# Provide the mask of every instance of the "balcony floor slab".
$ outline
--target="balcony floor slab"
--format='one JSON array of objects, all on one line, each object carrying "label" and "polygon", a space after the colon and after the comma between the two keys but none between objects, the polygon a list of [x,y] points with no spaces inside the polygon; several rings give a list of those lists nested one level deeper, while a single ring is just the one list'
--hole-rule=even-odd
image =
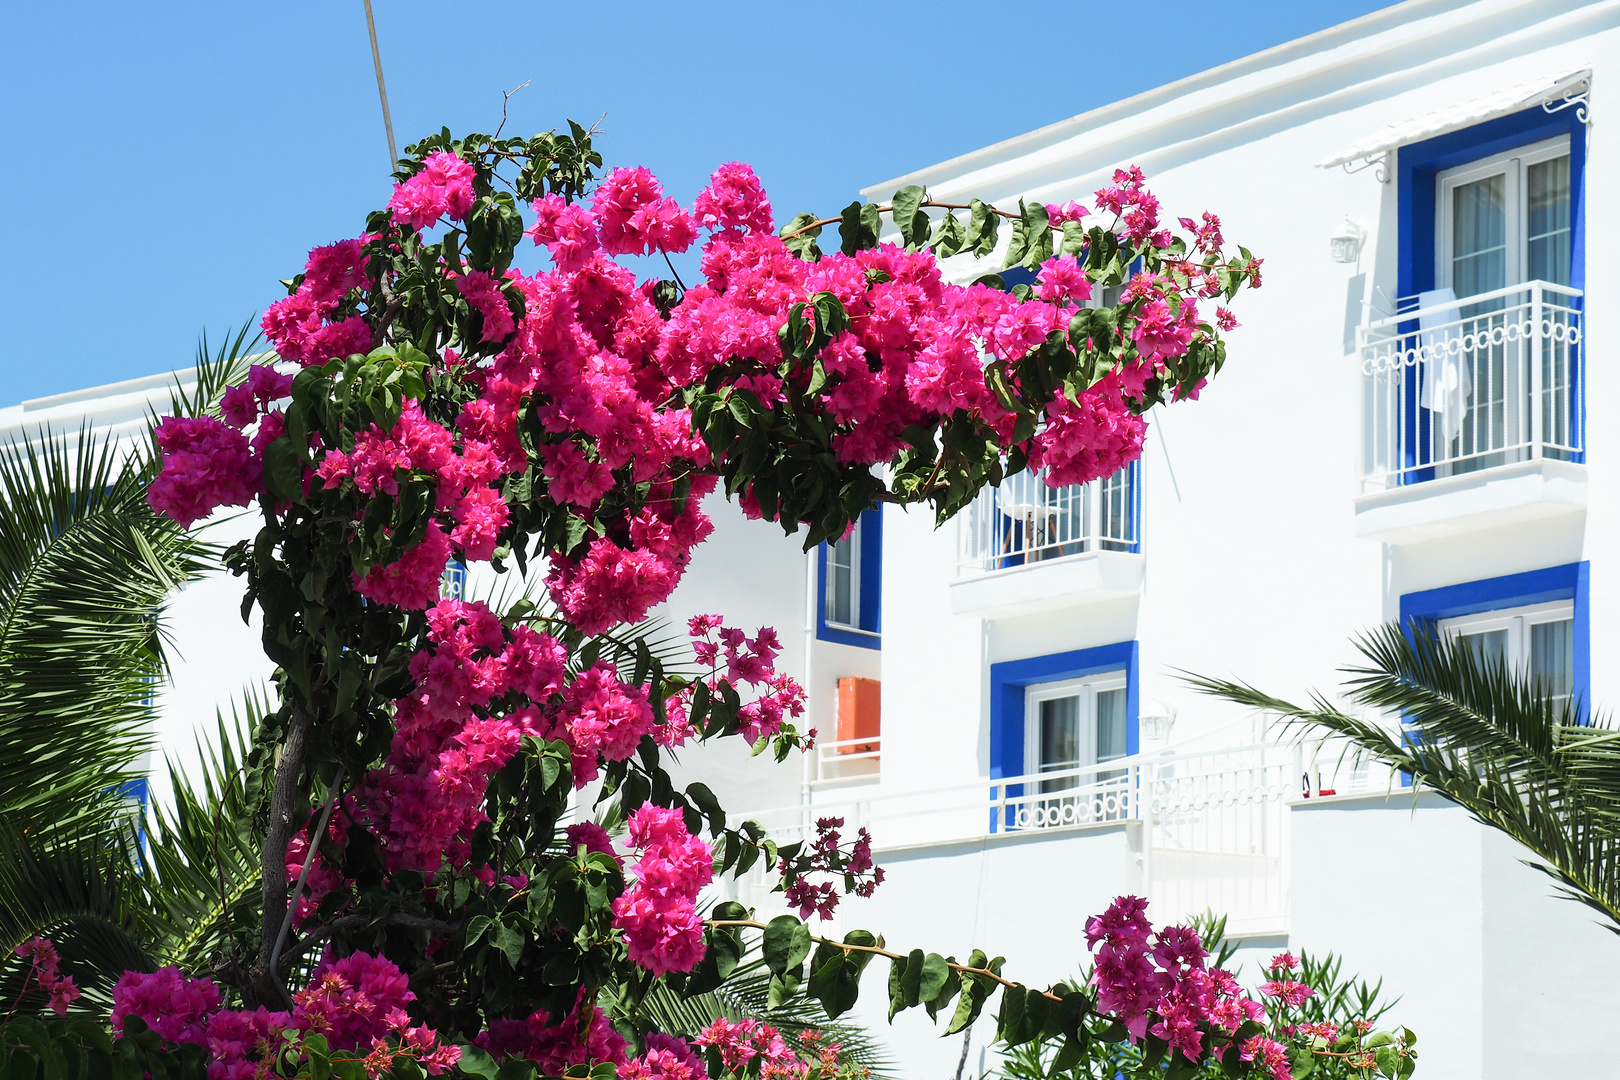
[{"label": "balcony floor slab", "polygon": [[1541,458],[1443,478],[1360,496],[1355,501],[1355,526],[1358,537],[1398,545],[1461,535],[1495,527],[1583,512],[1587,503],[1587,475],[1585,465]]},{"label": "balcony floor slab", "polygon": [[1140,594],[1144,573],[1144,557],[1137,553],[1097,551],[990,573],[954,582],[950,587],[952,609],[955,614],[990,619],[998,619],[1083,606]]}]

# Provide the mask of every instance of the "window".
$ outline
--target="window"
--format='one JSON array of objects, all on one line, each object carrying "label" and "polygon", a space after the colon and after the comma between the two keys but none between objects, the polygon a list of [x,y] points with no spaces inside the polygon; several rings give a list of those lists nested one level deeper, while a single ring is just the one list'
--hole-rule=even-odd
[{"label": "window", "polygon": [[1483,658],[1502,661],[1536,676],[1554,696],[1590,702],[1589,563],[1582,562],[1403,595],[1400,601],[1402,624],[1425,619],[1437,623],[1442,631],[1457,634]]},{"label": "window", "polygon": [[441,578],[441,597],[449,599],[460,600],[464,599],[465,595],[468,569],[466,565],[458,559],[451,559],[447,564]]},{"label": "window", "polygon": [[1548,114],[1540,106],[1399,148],[1397,280],[1363,332],[1364,410],[1364,472],[1369,489],[1411,484],[1542,458],[1584,462],[1584,201],[1585,128],[1574,109]]},{"label": "window", "polygon": [[[1006,810],[1001,820],[992,822],[992,830],[1117,820],[1124,816],[1128,794],[1122,785],[1102,792],[1095,785],[1124,776],[1123,770],[1081,774],[1078,770],[1135,754],[1139,747],[1138,645],[1134,641],[997,663],[990,666],[990,779],[1015,780],[1005,786]],[[1087,797],[1061,794],[1077,787],[1090,787]],[[1026,792],[1025,776],[1034,781]]]},{"label": "window", "polygon": [[882,508],[862,512],[851,534],[841,540],[825,542],[821,547],[818,561],[820,577],[817,639],[877,650],[881,645]]},{"label": "window", "polygon": [[845,539],[827,542],[825,585],[826,596],[824,600],[827,624],[834,626],[860,629],[860,562],[859,553],[861,537],[860,524],[858,520],[855,527]]},{"label": "window", "polygon": [[[1441,172],[1437,178],[1438,225],[1436,278],[1439,288],[1451,288],[1456,299],[1474,296],[1535,280],[1570,285],[1572,231],[1569,136],[1562,136]],[[1464,318],[1486,309],[1484,305],[1465,305]],[[1503,298],[1490,303],[1492,310],[1506,306]]]},{"label": "window", "polygon": [[1527,671],[1545,691],[1561,702],[1569,700],[1574,688],[1574,606],[1572,600],[1555,602],[1487,612],[1443,620],[1439,624],[1442,631],[1454,635],[1472,650],[1479,661],[1490,665],[1506,665],[1510,670]]},{"label": "window", "polygon": [[1077,774],[1077,770],[1126,756],[1127,733],[1126,676],[1124,670],[1099,676],[1033,686],[1026,690],[1026,773],[1032,775],[1058,773],[1053,779],[1039,781],[1042,794],[1087,786],[1119,775],[1115,773]]}]

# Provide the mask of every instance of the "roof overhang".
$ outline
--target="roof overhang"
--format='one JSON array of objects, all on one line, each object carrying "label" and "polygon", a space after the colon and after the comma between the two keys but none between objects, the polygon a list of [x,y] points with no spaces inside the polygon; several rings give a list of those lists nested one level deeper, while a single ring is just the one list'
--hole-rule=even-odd
[{"label": "roof overhang", "polygon": [[1329,168],[1376,159],[1401,146],[1421,141],[1540,105],[1550,111],[1578,103],[1584,111],[1591,78],[1590,68],[1531,80],[1394,124],[1363,140],[1336,156],[1319,162],[1317,168]]}]

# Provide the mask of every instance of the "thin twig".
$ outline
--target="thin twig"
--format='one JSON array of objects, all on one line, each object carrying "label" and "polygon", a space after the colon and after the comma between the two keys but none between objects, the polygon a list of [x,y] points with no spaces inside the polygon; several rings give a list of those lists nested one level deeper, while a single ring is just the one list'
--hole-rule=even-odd
[{"label": "thin twig", "polygon": [[[308,850],[279,931],[270,959],[271,972],[277,972],[277,963],[291,925],[298,901],[306,884],[312,865],[334,808],[341,799],[340,793],[326,802],[316,828],[310,835]],[[340,765],[332,787],[334,791],[341,786],[346,766]]]},{"label": "thin twig", "polygon": [[411,929],[427,930],[439,934],[453,933],[461,928],[460,923],[432,919],[407,913],[395,913],[379,916],[357,913],[338,918],[331,923],[314,929],[301,939],[288,955],[289,959],[299,959],[311,949],[336,933],[354,928],[380,924],[401,926]]},{"label": "thin twig", "polygon": [[249,972],[255,1004],[284,1007],[291,1002],[285,986],[270,965],[278,930],[288,906],[285,872],[286,849],[292,835],[294,814],[300,809],[298,787],[308,751],[312,720],[306,709],[295,703],[290,710],[287,734],[282,744],[281,759],[275,771],[267,831],[261,850],[261,871],[262,907],[259,953]]},{"label": "thin twig", "polygon": [[508,104],[511,98],[517,93],[528,86],[532,80],[526,80],[510,91],[503,93],[502,120],[491,140],[498,139],[508,119]]},{"label": "thin twig", "polygon": [[[812,941],[842,950],[847,955],[852,952],[862,952],[897,960],[906,960],[908,956],[874,946],[863,946],[811,935]],[[947,961],[947,967],[962,974],[984,977],[1009,988],[1022,988],[1022,984],[1007,979],[986,968],[977,968]],[[753,920],[705,920],[705,925],[712,927],[739,927],[766,930],[766,925]],[[1060,997],[1048,991],[1034,991],[1053,1001],[1062,1001]]]},{"label": "thin twig", "polygon": [[664,259],[671,272],[678,287],[685,293],[687,289],[670,259],[668,252],[662,252]]},{"label": "thin twig", "polygon": [[[841,222],[842,216],[815,220],[798,229],[780,236],[784,240],[791,239],[813,229]],[[918,206],[923,207],[951,209],[972,209],[971,204],[958,204],[924,200]],[[1011,220],[1020,220],[1020,215],[985,204],[990,213]],[[892,213],[894,207],[890,204],[876,207],[879,213]]]}]

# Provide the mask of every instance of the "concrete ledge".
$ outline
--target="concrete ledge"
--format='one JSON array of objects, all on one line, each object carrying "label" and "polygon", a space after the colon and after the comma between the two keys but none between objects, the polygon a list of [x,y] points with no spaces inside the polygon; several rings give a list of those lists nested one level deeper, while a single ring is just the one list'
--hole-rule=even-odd
[{"label": "concrete ledge", "polygon": [[1140,554],[1106,551],[1097,551],[995,572],[953,583],[949,588],[953,613],[990,620],[1087,605],[1140,594],[1144,571],[1144,557]]},{"label": "concrete ledge", "polygon": [[1585,465],[1544,459],[1506,465],[1361,496],[1354,501],[1357,537],[1398,545],[1457,535],[1509,524],[1583,512],[1587,503],[1587,475]]}]

